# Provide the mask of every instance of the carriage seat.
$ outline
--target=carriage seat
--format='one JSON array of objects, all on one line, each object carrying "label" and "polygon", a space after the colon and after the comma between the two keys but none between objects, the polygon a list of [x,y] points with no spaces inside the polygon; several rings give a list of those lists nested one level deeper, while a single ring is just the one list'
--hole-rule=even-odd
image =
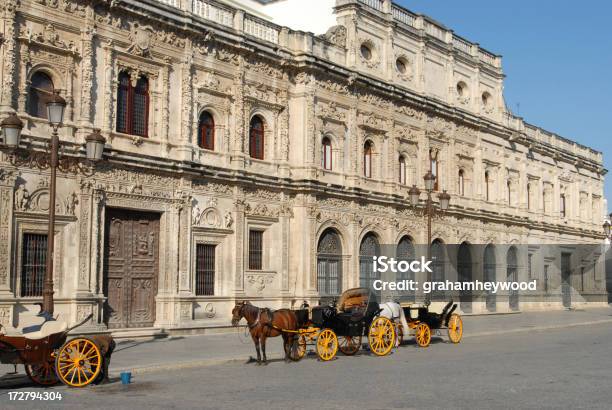
[{"label": "carriage seat", "polygon": [[65,322],[53,320],[54,321],[48,321],[42,324],[40,330],[26,333],[22,334],[26,339],[37,340],[45,338],[51,335],[63,332],[69,328]]}]

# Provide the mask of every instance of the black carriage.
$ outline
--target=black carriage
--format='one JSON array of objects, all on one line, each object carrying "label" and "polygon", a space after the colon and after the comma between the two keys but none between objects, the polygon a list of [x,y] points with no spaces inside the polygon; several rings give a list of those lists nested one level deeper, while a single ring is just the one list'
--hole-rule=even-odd
[{"label": "black carriage", "polygon": [[389,319],[379,316],[381,310],[375,297],[367,288],[355,288],[343,292],[338,302],[327,306],[316,306],[311,309],[305,308],[295,311],[300,327],[296,351],[291,356],[299,359],[305,354],[308,341],[313,342],[316,346],[316,351],[319,358],[325,362],[334,358],[338,350],[347,355],[355,355],[362,345],[362,337],[367,336],[370,349],[373,353],[379,356],[387,355],[394,346],[395,336],[395,329],[393,324]]}]

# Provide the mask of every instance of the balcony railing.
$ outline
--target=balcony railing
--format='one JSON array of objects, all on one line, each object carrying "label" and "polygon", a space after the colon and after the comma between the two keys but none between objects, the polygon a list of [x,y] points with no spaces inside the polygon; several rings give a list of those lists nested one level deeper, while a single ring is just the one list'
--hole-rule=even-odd
[{"label": "balcony railing", "polygon": [[393,4],[392,9],[392,14],[394,19],[411,27],[415,27],[416,16],[404,9]]},{"label": "balcony railing", "polygon": [[244,32],[257,38],[278,44],[278,39],[280,30],[277,26],[249,16],[246,16],[244,20]]},{"label": "balcony railing", "polygon": [[233,24],[233,19],[234,15],[232,11],[222,8],[206,2],[202,0],[193,0],[193,13],[205,19],[210,20],[223,25],[231,27]]},{"label": "balcony railing", "polygon": [[454,35],[453,38],[453,46],[457,49],[469,55],[471,55],[472,45],[471,43],[464,39],[460,37]]},{"label": "balcony railing", "polygon": [[180,8],[181,4],[180,5],[180,0],[156,0],[159,1],[161,3],[165,4],[178,8]]},{"label": "balcony railing", "polygon": [[383,11],[383,5],[384,1],[382,0],[358,0],[362,3],[374,9],[379,11]]}]

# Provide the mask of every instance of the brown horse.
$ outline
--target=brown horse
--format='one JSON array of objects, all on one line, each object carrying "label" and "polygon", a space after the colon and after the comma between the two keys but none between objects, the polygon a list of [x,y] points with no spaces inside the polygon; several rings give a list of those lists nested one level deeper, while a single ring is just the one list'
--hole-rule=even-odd
[{"label": "brown horse", "polygon": [[286,362],[290,361],[290,354],[294,339],[294,334],[280,331],[277,329],[290,330],[298,330],[298,324],[297,318],[294,312],[288,309],[283,309],[272,311],[266,308],[258,308],[247,301],[243,301],[236,304],[232,311],[232,325],[237,327],[239,322],[243,317],[246,319],[257,353],[257,364],[262,364],[260,349],[260,345],[263,352],[263,364],[267,364],[266,349],[266,339],[269,337],[276,337],[280,335],[283,337],[285,356]]}]

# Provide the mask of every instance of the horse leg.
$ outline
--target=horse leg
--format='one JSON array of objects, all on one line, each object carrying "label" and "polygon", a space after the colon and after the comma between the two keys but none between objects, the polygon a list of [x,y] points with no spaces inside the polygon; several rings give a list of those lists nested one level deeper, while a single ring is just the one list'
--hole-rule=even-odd
[{"label": "horse leg", "polygon": [[292,346],[292,335],[282,334],[285,356],[285,362],[289,362],[290,361],[290,357]]},{"label": "horse leg", "polygon": [[254,342],[257,354],[257,363],[258,365],[261,364],[261,357],[260,348],[259,337],[255,335],[252,335],[253,342]]},{"label": "horse leg", "polygon": [[261,337],[260,335],[260,340],[263,356],[263,364],[266,365],[268,364],[266,354],[266,335],[262,333]]}]

